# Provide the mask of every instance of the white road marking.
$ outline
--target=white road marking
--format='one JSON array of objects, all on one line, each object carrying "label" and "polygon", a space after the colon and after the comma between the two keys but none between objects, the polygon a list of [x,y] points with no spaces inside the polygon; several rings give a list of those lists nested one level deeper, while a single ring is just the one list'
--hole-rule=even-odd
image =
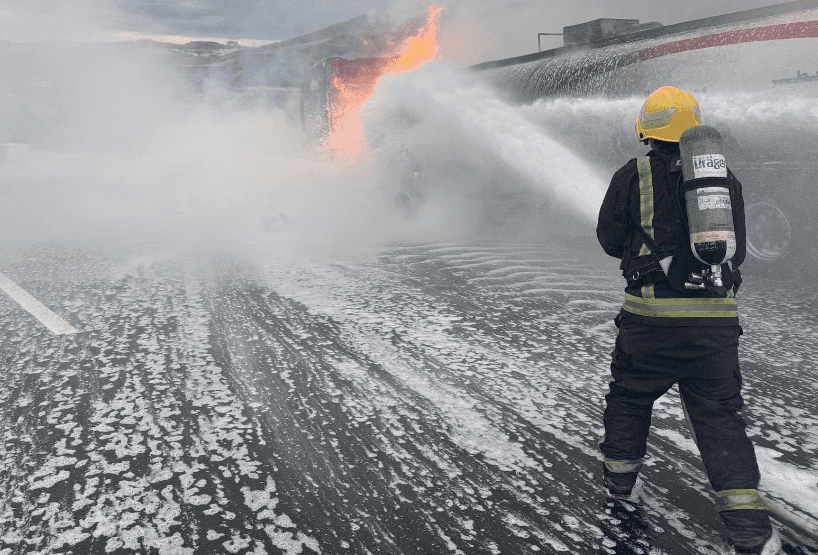
[{"label": "white road marking", "polygon": [[78,331],[58,316],[3,274],[0,272],[0,287],[5,293],[36,318],[51,331],[54,335],[64,335],[78,333]]}]

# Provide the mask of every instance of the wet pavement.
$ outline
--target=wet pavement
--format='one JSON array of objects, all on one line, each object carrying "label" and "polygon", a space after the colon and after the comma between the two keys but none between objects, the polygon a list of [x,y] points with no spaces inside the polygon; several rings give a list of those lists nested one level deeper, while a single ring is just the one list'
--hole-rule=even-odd
[{"label": "wet pavement", "polygon": [[[597,449],[616,316],[623,296],[617,264],[582,238],[560,247],[495,242],[407,243],[353,250],[287,249],[264,237],[236,254],[174,248],[158,242],[113,241],[90,244],[0,244],[0,271],[81,332],[57,337],[5,295],[0,300],[0,554],[34,553],[505,554],[535,553],[688,555],[726,553],[711,491],[674,391],[656,403],[641,500],[636,506],[608,500],[600,489],[600,456]],[[748,422],[765,476],[762,488],[801,514],[816,512],[810,492],[818,482],[818,416],[815,411],[818,295],[804,285],[755,280],[750,272],[739,297],[744,334],[741,351]],[[791,535],[786,553],[818,553]]]}]

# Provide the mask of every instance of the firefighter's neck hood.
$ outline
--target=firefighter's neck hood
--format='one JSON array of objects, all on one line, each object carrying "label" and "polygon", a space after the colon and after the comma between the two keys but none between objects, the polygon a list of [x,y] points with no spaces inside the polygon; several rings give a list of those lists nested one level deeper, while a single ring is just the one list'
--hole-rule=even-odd
[{"label": "firefighter's neck hood", "polygon": [[652,139],[649,142],[652,149],[658,153],[669,157],[675,155],[679,154],[680,150],[679,143],[663,141]]}]

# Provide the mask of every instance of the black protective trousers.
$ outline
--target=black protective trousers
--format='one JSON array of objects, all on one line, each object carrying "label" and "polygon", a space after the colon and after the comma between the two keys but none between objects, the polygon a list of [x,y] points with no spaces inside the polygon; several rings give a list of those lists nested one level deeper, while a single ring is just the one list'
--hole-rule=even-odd
[{"label": "black protective trousers", "polygon": [[[710,483],[715,490],[757,489],[760,475],[753,446],[745,431],[746,423],[739,414],[743,404],[737,342],[742,332],[740,326],[653,326],[634,321],[626,316],[617,318],[619,331],[611,365],[612,378],[604,418],[605,435],[600,447],[606,459],[628,461],[640,460],[645,455],[654,401],[678,383],[684,409],[704,463]],[[765,512],[760,510],[730,510],[719,513],[727,526],[729,539],[737,548],[757,546],[764,542],[771,532],[771,525]]]}]

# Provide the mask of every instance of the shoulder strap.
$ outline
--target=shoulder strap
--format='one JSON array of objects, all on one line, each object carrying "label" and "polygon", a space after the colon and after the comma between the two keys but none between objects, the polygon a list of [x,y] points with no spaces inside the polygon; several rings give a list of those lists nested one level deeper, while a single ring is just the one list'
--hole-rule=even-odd
[{"label": "shoulder strap", "polygon": [[624,274],[629,285],[654,272],[665,273],[659,262],[669,256],[666,250],[652,238],[654,210],[654,200],[653,179],[650,158],[646,156],[637,160],[637,167],[639,178],[640,212],[640,222],[632,222],[633,227],[642,239],[644,244],[640,249],[639,256],[649,256],[648,261],[635,267],[626,267]]},{"label": "shoulder strap", "polygon": [[661,260],[668,256],[669,256],[665,249],[660,245],[640,226],[635,226],[635,228],[651,252],[650,255],[651,259]]},{"label": "shoulder strap", "polygon": [[651,251],[648,260],[643,264],[631,268],[627,268],[624,274],[629,286],[631,286],[641,279],[653,273],[659,273],[665,276],[665,270],[661,267],[660,261],[670,256],[667,251],[645,232],[643,228],[639,226],[635,226],[636,231],[638,232],[647,246]]}]

